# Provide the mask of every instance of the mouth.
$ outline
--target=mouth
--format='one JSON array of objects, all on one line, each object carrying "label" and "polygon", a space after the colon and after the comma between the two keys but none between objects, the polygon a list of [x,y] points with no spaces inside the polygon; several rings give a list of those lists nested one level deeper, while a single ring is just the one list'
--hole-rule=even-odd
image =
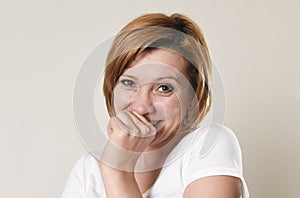
[{"label": "mouth", "polygon": [[159,129],[161,129],[162,121],[164,120],[154,120],[156,121],[152,121],[151,123],[156,129],[158,133]]}]

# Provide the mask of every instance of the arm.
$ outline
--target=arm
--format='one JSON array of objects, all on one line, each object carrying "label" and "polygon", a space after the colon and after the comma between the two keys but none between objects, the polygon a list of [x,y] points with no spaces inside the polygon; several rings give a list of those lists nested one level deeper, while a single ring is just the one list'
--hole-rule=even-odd
[{"label": "arm", "polygon": [[196,136],[190,151],[190,155],[186,158],[183,167],[184,172],[183,176],[183,180],[185,187],[185,193],[184,191],[185,198],[192,198],[197,196],[207,198],[236,198],[240,196],[240,192],[242,191],[244,196],[248,198],[247,186],[243,184],[242,163],[242,159],[240,147],[237,139],[234,133],[227,127],[217,124],[213,124],[204,129],[206,134],[219,133],[217,141],[206,155],[201,155],[201,149],[205,140],[206,135]]},{"label": "arm", "polygon": [[197,197],[206,198],[238,198],[240,197],[241,187],[241,182],[239,178],[231,176],[208,176],[210,177],[206,177],[199,179],[196,180],[187,186],[184,192],[184,198],[199,198]]},{"label": "arm", "polygon": [[106,190],[106,194],[108,198],[117,198],[122,197],[127,198],[139,198],[143,196],[136,181],[134,174],[134,169],[138,158],[155,137],[156,129],[142,116],[135,112],[123,111],[118,116],[111,118],[108,127],[109,142],[107,144],[102,154],[100,166],[104,185]]},{"label": "arm", "polygon": [[108,198],[118,197],[127,198],[141,198],[142,196],[138,186],[134,177],[134,173],[132,172],[123,171],[115,169],[101,163],[100,168],[101,166],[102,175],[106,191],[106,194]]}]

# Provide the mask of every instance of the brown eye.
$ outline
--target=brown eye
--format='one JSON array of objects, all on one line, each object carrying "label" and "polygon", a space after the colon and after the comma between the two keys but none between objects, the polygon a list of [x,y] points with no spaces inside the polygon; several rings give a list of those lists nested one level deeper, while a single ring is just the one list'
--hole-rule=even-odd
[{"label": "brown eye", "polygon": [[161,84],[163,85],[159,85],[157,88],[157,91],[163,93],[169,93],[173,91],[174,90],[173,87],[167,84]]}]

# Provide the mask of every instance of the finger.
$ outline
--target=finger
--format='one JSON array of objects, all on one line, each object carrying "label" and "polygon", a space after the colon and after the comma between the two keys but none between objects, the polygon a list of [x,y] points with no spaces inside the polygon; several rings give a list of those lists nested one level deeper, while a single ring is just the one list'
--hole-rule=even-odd
[{"label": "finger", "polygon": [[136,111],[132,111],[132,113],[148,127],[147,132],[149,133],[146,135],[152,136],[150,135],[155,135],[157,131],[155,127],[154,127],[150,121],[148,121],[148,119],[137,112]]},{"label": "finger", "polygon": [[109,123],[107,126],[107,132],[109,138],[111,136],[113,132],[113,128],[111,124]]},{"label": "finger", "polygon": [[150,124],[151,124],[146,118],[135,111],[130,112],[135,115],[140,121],[147,125]]},{"label": "finger", "polygon": [[130,112],[129,110],[128,113],[128,114],[135,123],[136,125],[139,129],[142,137],[146,137],[155,135],[156,131],[155,127],[143,116],[138,113],[134,111]]},{"label": "finger", "polygon": [[118,119],[118,124],[120,124],[121,129],[123,125],[126,127],[126,132],[131,135],[138,136],[139,136],[139,129],[138,127],[135,123],[132,118],[128,113],[127,111],[122,111],[116,116]]},{"label": "finger", "polygon": [[112,117],[109,121],[109,123],[107,127],[108,129],[108,133],[110,133],[110,135],[114,133],[114,132],[121,131],[128,133],[127,131],[130,129],[117,117]]}]

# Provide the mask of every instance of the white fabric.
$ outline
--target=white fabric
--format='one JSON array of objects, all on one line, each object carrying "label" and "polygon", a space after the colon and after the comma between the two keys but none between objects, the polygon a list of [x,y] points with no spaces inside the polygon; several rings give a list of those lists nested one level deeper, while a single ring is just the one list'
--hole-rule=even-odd
[{"label": "white fabric", "polygon": [[[176,160],[164,167],[161,171],[159,176],[154,184],[143,196],[146,198],[176,198],[183,197],[184,189],[192,182],[200,178],[217,175],[225,175],[234,176],[240,178],[243,186],[241,198],[249,198],[249,194],[247,186],[243,177],[241,150],[237,139],[233,132],[228,128],[222,125],[216,124],[211,124],[211,125],[200,128],[184,137],[180,143],[175,147],[174,151],[180,151],[180,145],[190,142],[189,147]],[[97,160],[89,154],[87,154],[78,161],[74,167],[71,173],[61,198],[104,198],[106,197],[103,183]],[[200,154],[204,142],[207,141],[208,134],[219,132],[218,137],[206,155]]]}]

